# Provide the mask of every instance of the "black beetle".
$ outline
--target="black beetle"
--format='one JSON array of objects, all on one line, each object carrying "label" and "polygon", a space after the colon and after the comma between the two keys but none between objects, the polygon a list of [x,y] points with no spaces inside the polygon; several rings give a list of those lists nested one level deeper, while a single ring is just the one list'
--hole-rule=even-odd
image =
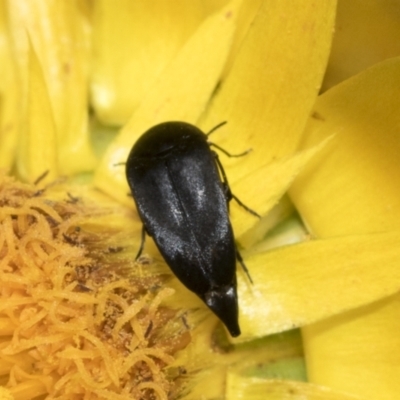
[{"label": "black beetle", "polygon": [[[240,335],[238,319],[238,305],[235,268],[237,259],[248,273],[235,244],[233,232],[229,218],[229,201],[233,198],[250,212],[258,216],[256,213],[246,207],[231,193],[225,173],[216,153],[209,148],[213,145],[228,155],[232,156],[221,148],[207,141],[207,135],[190,123],[173,121],[159,124],[146,131],[133,146],[126,163],[126,176],[143,225],[141,246],[137,258],[142,252],[146,233],[153,238],[160,252],[173,272],[182,283],[201,298],[226,326],[233,337]],[[223,124],[224,122],[213,129],[209,134]]]}]

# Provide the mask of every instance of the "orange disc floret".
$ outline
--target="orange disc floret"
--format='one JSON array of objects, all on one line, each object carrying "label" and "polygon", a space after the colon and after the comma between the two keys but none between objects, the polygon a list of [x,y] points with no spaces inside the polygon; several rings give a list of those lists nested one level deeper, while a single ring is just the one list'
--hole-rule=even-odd
[{"label": "orange disc floret", "polygon": [[[179,312],[163,306],[163,299],[172,294],[173,290],[165,286],[163,275],[144,274],[139,263],[134,263],[115,238],[116,228],[106,224],[90,230],[88,221],[107,214],[107,210],[85,204],[84,199],[75,198],[64,191],[65,198],[56,200],[46,196],[46,190],[20,183],[9,177],[0,175],[0,372],[2,381],[17,399],[51,398],[56,399],[166,399],[176,392],[181,376],[168,373],[168,367],[174,360],[174,353],[187,345],[190,340],[190,333],[184,323],[176,323]],[[118,217],[115,207],[110,214],[113,219]],[[120,207],[120,218],[126,212]]]}]

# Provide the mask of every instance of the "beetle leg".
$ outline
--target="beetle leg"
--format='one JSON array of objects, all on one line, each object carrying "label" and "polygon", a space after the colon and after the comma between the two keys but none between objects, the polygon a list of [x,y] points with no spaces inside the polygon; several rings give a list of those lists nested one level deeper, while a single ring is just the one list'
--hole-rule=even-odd
[{"label": "beetle leg", "polygon": [[238,199],[239,198],[232,193],[231,194],[231,198],[232,198],[242,207],[248,212],[258,218],[261,219],[261,216],[256,212],[247,206],[242,202]]},{"label": "beetle leg", "polygon": [[[226,174],[221,162],[220,163],[219,157],[217,153],[213,151],[214,156],[216,160],[219,170],[220,170],[223,182],[227,189],[230,194],[231,194],[230,188]],[[230,198],[229,200],[233,197],[229,196]]]},{"label": "beetle leg", "polygon": [[220,161],[217,153],[213,152],[219,169],[221,173],[222,178],[226,197],[228,202],[233,198],[236,202],[248,212],[256,217],[261,219],[261,216],[256,212],[244,204],[238,197],[233,194],[231,190],[228,182],[227,177],[221,162]]},{"label": "beetle leg", "polygon": [[248,269],[244,262],[242,257],[236,246],[236,257],[238,261],[241,265],[249,280],[252,285],[253,283],[253,281],[251,277]]},{"label": "beetle leg", "polygon": [[232,193],[229,186],[224,182],[223,183],[223,188],[226,199],[229,207],[229,203],[232,199],[233,198]]},{"label": "beetle leg", "polygon": [[38,176],[34,182],[34,185],[38,185],[48,174],[50,172],[49,170],[45,170],[40,176]]},{"label": "beetle leg", "polygon": [[226,197],[228,202],[232,199],[232,192],[231,192],[227,177],[221,162],[220,163],[219,157],[217,153],[213,151],[213,154],[215,158],[216,162],[222,177],[223,184]]},{"label": "beetle leg", "polygon": [[[244,153],[237,154],[235,155],[230,153],[221,147],[217,145],[214,143],[208,142],[209,145],[212,146],[216,147],[218,149],[229,157],[240,157],[245,155],[249,153],[253,149],[249,149],[243,152]],[[207,136],[211,135],[214,132],[227,123],[227,121],[224,121],[218,124],[209,131],[206,135]]]},{"label": "beetle leg", "polygon": [[141,244],[138,252],[135,258],[136,261],[139,257],[140,257],[144,247],[145,243],[145,239],[146,233],[145,227],[146,226],[142,225],[141,242]]}]

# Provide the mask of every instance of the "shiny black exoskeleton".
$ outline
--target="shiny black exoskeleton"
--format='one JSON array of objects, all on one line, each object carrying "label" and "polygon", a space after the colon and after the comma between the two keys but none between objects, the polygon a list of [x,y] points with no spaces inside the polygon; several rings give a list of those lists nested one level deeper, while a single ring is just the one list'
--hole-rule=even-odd
[{"label": "shiny black exoskeleton", "polygon": [[225,325],[233,337],[240,335],[238,319],[238,302],[236,284],[236,257],[242,262],[236,247],[228,212],[228,203],[232,197],[225,175],[216,153],[211,150],[206,134],[193,125],[182,122],[166,122],[155,126],[145,132],[133,146],[126,163],[126,176],[143,225],[142,243],[138,257],[143,249],[145,233],[153,238],[160,252],[173,272],[184,285],[200,297]]}]

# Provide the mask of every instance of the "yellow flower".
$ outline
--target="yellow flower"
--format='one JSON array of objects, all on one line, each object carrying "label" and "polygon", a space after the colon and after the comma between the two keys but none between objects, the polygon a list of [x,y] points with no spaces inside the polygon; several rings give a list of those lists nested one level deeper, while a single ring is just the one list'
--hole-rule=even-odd
[{"label": "yellow flower", "polygon": [[48,394],[53,398],[85,398],[123,399],[129,395],[134,398],[155,393],[162,399],[175,392],[179,375],[171,377],[166,374],[166,369],[174,360],[173,354],[186,346],[190,338],[189,330],[182,321],[177,323],[184,315],[177,309],[173,310],[162,305],[164,299],[172,294],[173,290],[165,286],[165,277],[151,269],[145,272],[149,259],[143,258],[137,263],[131,261],[133,257],[129,244],[132,229],[126,209],[83,187],[57,185],[55,189],[47,188],[41,190],[36,186],[16,182],[11,178],[2,176],[0,192],[1,212],[1,242],[0,285],[2,301],[0,308],[2,337],[0,359],[3,373],[7,375],[7,387],[16,399],[27,399]]},{"label": "yellow flower", "polygon": [[[0,3],[3,73],[0,145],[0,164],[23,180],[36,184],[26,185],[1,176],[1,253],[0,364],[7,393],[20,400],[49,394],[49,398],[186,398],[296,398],[319,399],[395,398],[398,391],[397,291],[399,274],[397,265],[400,236],[395,225],[399,208],[396,180],[398,167],[398,102],[400,61],[393,58],[338,85],[360,67],[339,75],[346,35],[339,33],[330,52],[337,2],[302,0],[289,5],[279,0],[265,2],[178,0],[171,3],[119,1],[118,6],[107,0],[66,2],[15,0]],[[184,120],[208,130],[225,119],[229,124],[214,134],[214,141],[234,154],[250,148],[254,151],[241,159],[222,159],[233,191],[241,200],[263,216],[259,223],[233,203],[230,214],[237,240],[254,282],[252,286],[241,269],[237,269],[242,336],[228,341],[216,318],[173,277],[150,240],[144,251],[150,255],[137,263],[132,260],[140,241],[140,228],[121,165],[135,140],[152,125],[167,120]],[[378,8],[381,21],[387,21],[391,3],[385,0],[357,9],[340,2],[337,26],[350,15],[368,15]],[[93,124],[94,144],[100,156],[96,163],[88,129],[88,86],[96,120]],[[309,231],[285,224],[295,209],[284,195],[290,188],[289,195]],[[57,181],[60,176],[76,174],[83,186]],[[309,383],[304,382],[301,339],[297,327],[301,328]],[[93,185],[110,197],[97,194],[84,172],[93,172]],[[118,133],[107,131],[106,125],[123,125]],[[326,73],[324,88],[334,87],[318,97]],[[397,41],[385,55],[396,55]],[[388,32],[398,29],[393,23]]]}]

